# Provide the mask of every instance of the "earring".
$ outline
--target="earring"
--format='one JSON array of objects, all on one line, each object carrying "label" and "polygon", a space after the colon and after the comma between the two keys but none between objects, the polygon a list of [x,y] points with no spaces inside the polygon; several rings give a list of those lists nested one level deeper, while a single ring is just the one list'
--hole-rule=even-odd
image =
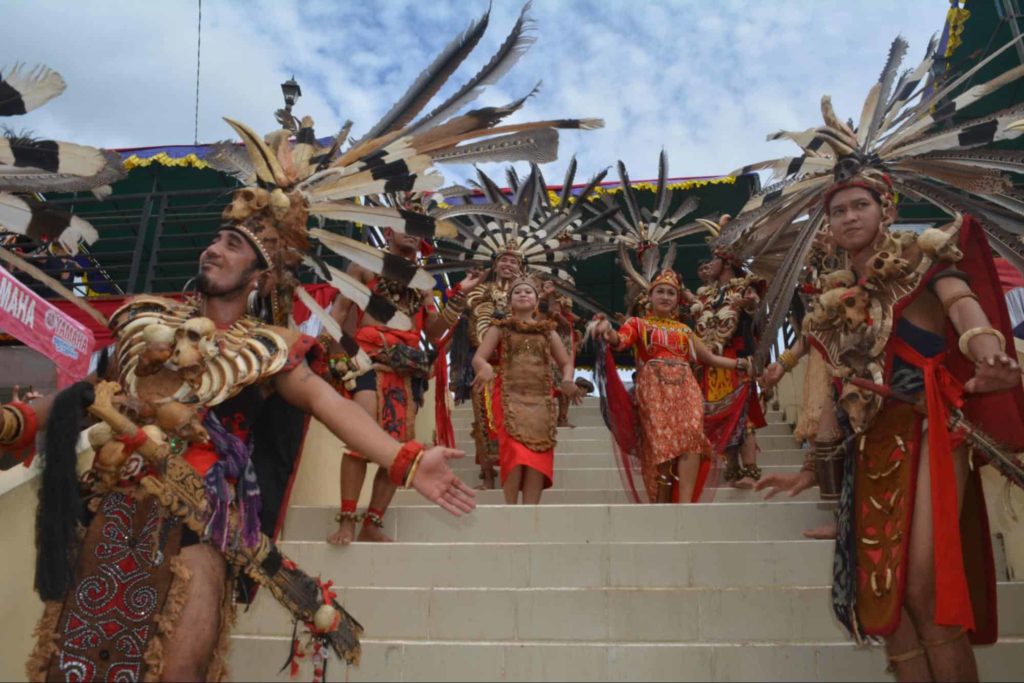
[{"label": "earring", "polygon": [[254,287],[247,297],[247,304],[246,306],[248,314],[254,317],[262,318],[262,301],[261,301],[256,287]]}]

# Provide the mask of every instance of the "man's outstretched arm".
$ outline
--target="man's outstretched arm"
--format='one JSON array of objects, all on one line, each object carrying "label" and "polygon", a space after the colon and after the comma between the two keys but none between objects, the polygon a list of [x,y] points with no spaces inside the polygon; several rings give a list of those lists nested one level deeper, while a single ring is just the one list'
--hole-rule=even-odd
[{"label": "man's outstretched arm", "polygon": [[[288,402],[315,417],[347,445],[386,470],[391,469],[403,446],[384,431],[366,411],[352,401],[342,397],[304,363],[294,369],[275,376],[275,387]],[[475,507],[474,494],[468,486],[454,475],[447,464],[447,460],[464,456],[461,451],[435,446],[423,452],[416,470],[412,472],[411,486],[427,498],[455,515],[471,511]]]}]

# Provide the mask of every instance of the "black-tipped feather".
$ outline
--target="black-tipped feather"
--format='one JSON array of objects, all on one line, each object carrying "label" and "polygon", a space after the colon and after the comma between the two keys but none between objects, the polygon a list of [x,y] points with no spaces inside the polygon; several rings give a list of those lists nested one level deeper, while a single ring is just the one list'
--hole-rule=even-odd
[{"label": "black-tipped feather", "polygon": [[503,43],[485,66],[454,94],[420,120],[409,126],[408,132],[413,133],[430,128],[444,121],[477,97],[485,86],[495,83],[510,69],[536,40],[528,32],[532,27],[532,21],[526,16],[531,4],[527,3],[523,8],[517,21]]},{"label": "black-tipped feather", "polygon": [[451,42],[445,48],[419,76],[402,97],[363,137],[360,141],[372,139],[401,128],[414,119],[437,93],[478,44],[488,27],[490,15],[489,9],[482,17],[474,22]]}]

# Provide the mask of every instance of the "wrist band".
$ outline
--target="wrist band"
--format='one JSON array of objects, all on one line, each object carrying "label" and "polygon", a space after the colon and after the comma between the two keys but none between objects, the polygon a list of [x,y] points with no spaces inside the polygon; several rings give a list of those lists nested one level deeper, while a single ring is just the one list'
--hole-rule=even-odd
[{"label": "wrist band", "polygon": [[441,316],[450,327],[456,324],[464,311],[466,298],[463,294],[459,293],[449,298],[440,314]]},{"label": "wrist band", "polygon": [[795,368],[799,361],[795,353],[791,349],[787,349],[779,355],[778,360],[786,372],[790,372]]},{"label": "wrist band", "polygon": [[975,301],[979,301],[978,297],[974,292],[969,291],[959,293],[953,296],[947,301],[943,302],[944,309],[947,316],[949,315],[954,304],[955,304],[963,299],[972,299]]},{"label": "wrist band", "polygon": [[403,486],[406,480],[414,462],[424,449],[422,445],[416,441],[410,441],[403,444],[391,466],[388,471],[389,477],[392,483],[396,486]]},{"label": "wrist band", "polygon": [[36,413],[29,405],[19,401],[12,401],[2,407],[3,415],[0,424],[0,444],[15,449],[22,448],[33,443],[38,430],[38,419]]},{"label": "wrist band", "polygon": [[999,341],[1001,351],[1005,349],[1006,341],[1005,337],[1000,331],[990,327],[976,327],[966,331],[960,336],[958,346],[962,354],[975,363],[979,362],[971,352],[968,345],[971,340],[976,336],[989,335],[995,336]]},{"label": "wrist band", "polygon": [[411,488],[416,474],[424,453],[426,451],[420,450],[413,461],[411,466],[409,468],[408,473],[403,483],[405,489]]}]

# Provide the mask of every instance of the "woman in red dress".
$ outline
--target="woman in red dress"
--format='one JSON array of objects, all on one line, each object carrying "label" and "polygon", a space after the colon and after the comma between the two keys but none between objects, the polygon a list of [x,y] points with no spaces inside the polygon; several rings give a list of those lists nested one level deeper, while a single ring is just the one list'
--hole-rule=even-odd
[{"label": "woman in red dress", "polygon": [[711,463],[711,449],[703,430],[704,405],[701,389],[693,375],[690,364],[696,361],[707,366],[747,371],[747,360],[723,357],[711,353],[690,328],[678,320],[681,285],[678,274],[666,268],[651,282],[648,292],[651,313],[644,317],[630,317],[616,333],[608,320],[601,320],[596,329],[615,350],[620,351],[632,348],[636,355],[638,370],[636,378],[635,401],[639,417],[639,454],[642,476],[650,502],[695,502],[699,497]]},{"label": "woman in red dress", "polygon": [[[510,316],[493,323],[486,333],[472,361],[475,373],[474,390],[479,391],[492,382],[492,414],[498,438],[500,477],[507,504],[517,504],[521,491],[523,504],[539,504],[542,491],[552,485],[554,449],[556,441],[557,398],[551,368],[552,360],[560,367],[562,381],[558,390],[573,401],[579,403],[579,392],[573,381],[574,368],[567,351],[556,333],[554,321],[538,319],[537,310],[541,285],[533,277],[521,277],[513,283],[509,297]],[[500,361],[498,372],[487,361],[496,352]]]}]

